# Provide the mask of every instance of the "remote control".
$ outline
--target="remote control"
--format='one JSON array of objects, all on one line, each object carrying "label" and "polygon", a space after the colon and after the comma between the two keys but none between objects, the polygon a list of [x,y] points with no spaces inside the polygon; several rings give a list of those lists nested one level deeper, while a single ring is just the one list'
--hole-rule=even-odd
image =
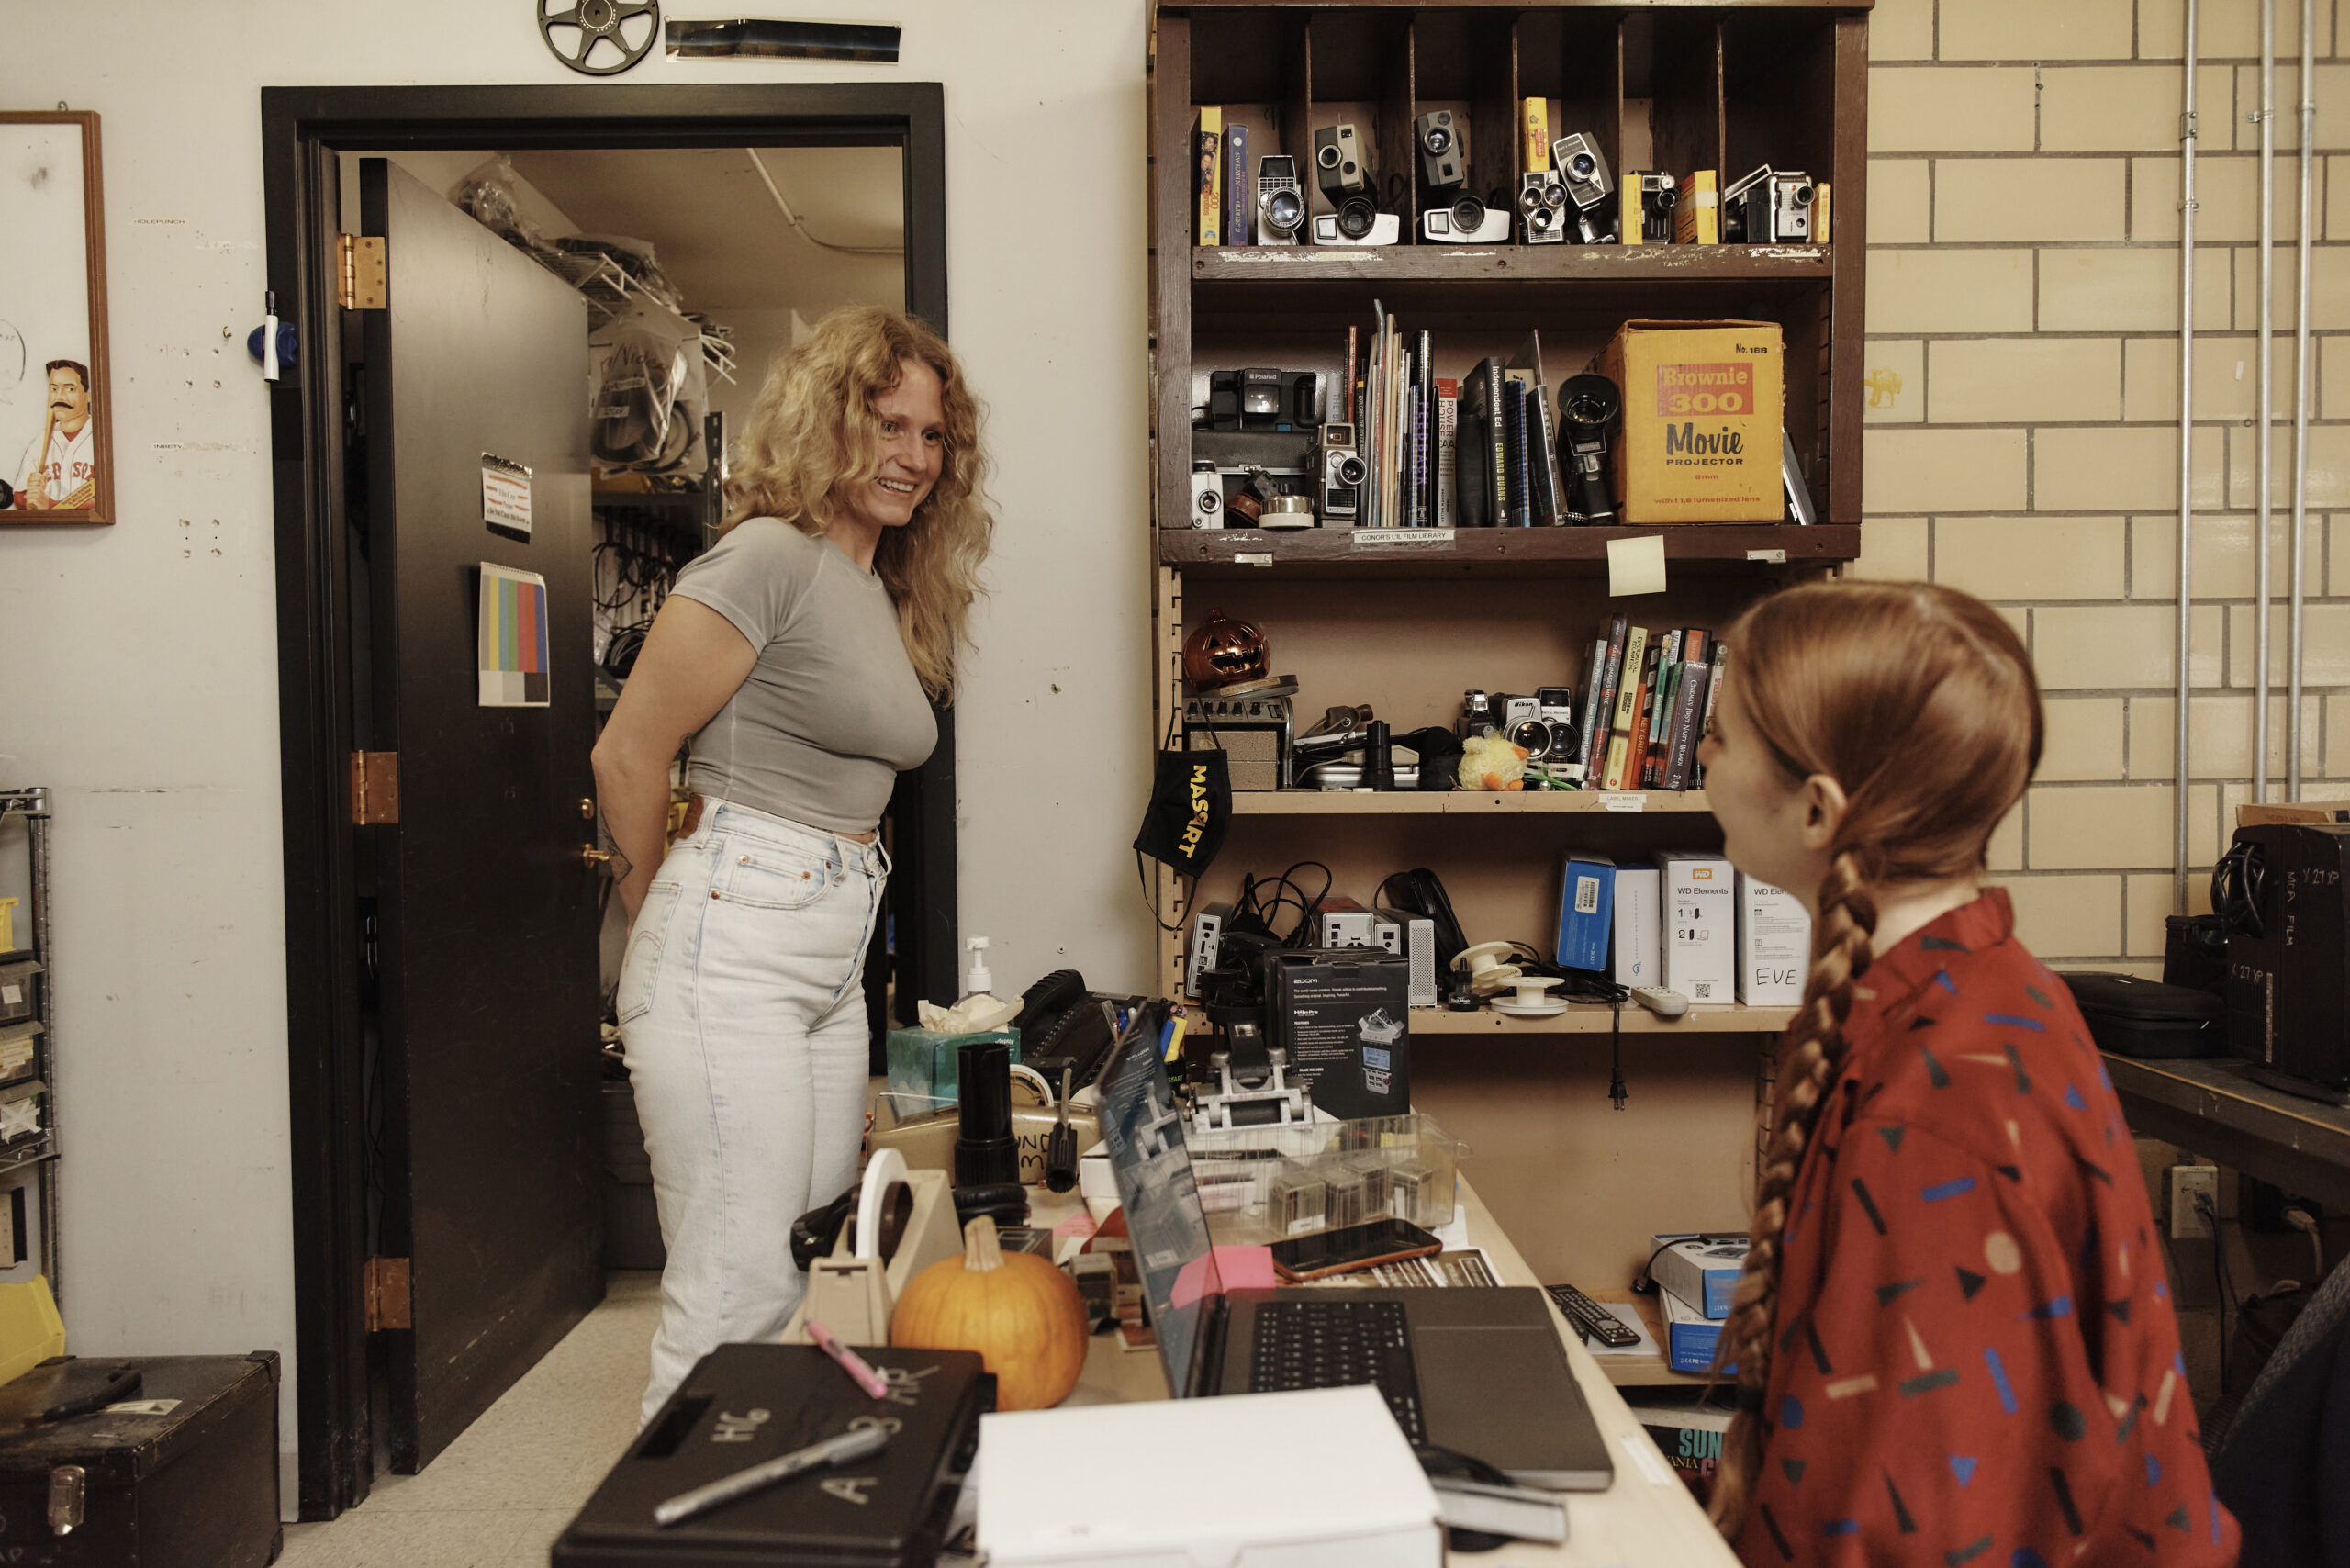
[{"label": "remote control", "polygon": [[1689,1003],[1687,998],[1678,991],[1660,987],[1632,987],[1628,991],[1633,999],[1661,1017],[1668,1019],[1679,1018],[1688,1011]]},{"label": "remote control", "polygon": [[1624,1348],[1639,1343],[1640,1335],[1599,1304],[1572,1284],[1553,1284],[1545,1288],[1567,1317],[1587,1339],[1595,1336],[1605,1345],[1611,1348]]}]

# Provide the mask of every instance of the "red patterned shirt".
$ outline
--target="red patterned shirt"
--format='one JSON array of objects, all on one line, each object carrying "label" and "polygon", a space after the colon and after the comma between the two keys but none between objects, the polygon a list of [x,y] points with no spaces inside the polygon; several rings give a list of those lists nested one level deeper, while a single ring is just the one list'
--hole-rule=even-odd
[{"label": "red patterned shirt", "polygon": [[1856,983],[1846,1063],[1830,1088],[1792,1193],[1766,1397],[1762,1464],[1739,1547],[1746,1563],[1930,1564],[1937,1568],[2060,1568],[2100,1564],[2226,1565],[2236,1562],[2239,1529],[2210,1488],[2147,1194],[2109,1079],[2066,988],[2016,941],[2007,895],[1992,890],[1896,945]]}]

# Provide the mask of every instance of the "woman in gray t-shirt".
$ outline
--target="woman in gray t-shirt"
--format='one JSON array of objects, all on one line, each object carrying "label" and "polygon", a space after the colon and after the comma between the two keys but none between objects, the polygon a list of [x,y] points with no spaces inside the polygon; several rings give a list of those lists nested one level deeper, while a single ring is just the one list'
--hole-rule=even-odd
[{"label": "woman in gray t-shirt", "polygon": [[[770,1338],[785,1326],[805,1286],[789,1254],[791,1220],[854,1180],[869,1058],[861,973],[890,863],[876,833],[898,773],[926,761],[937,739],[932,703],[946,700],[992,524],[983,499],[977,405],[946,344],[918,320],[867,307],[833,311],[769,372],[730,485],[728,531],[679,574],[594,753],[600,802],[621,862],[620,894],[632,921],[616,1002],[668,1255],[643,1415],[649,1420],[699,1359],[721,1342]],[[672,759],[689,736],[691,803],[683,832],[664,854]]]}]

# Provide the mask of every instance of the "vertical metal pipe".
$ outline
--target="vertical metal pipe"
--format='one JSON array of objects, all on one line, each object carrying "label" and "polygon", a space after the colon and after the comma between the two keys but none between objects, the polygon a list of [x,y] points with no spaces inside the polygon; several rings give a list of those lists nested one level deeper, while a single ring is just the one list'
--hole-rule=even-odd
[{"label": "vertical metal pipe", "polygon": [[2302,794],[2302,717],[2307,454],[2311,375],[2311,282],[2314,122],[2313,57],[2314,0],[2302,0],[2300,17],[2298,211],[2292,514],[2288,630],[2288,800],[2299,800]]},{"label": "vertical metal pipe", "polygon": [[2255,711],[2252,800],[2257,803],[2267,800],[2270,681],[2269,678],[2272,550],[2269,535],[2273,420],[2273,339],[2272,323],[2274,218],[2273,156],[2275,0],[2261,0],[2261,66],[2260,153],[2256,174],[2259,184],[2258,312],[2255,513],[2256,597],[2255,614]]},{"label": "vertical metal pipe", "polygon": [[2187,914],[2189,868],[2189,732],[2193,430],[2192,407],[2195,288],[2194,285],[2197,145],[2198,0],[2186,0],[2184,55],[2185,66],[2184,107],[2181,122],[2182,168],[2180,298],[2180,386],[2177,543],[2177,697],[2175,721],[2175,913]]}]

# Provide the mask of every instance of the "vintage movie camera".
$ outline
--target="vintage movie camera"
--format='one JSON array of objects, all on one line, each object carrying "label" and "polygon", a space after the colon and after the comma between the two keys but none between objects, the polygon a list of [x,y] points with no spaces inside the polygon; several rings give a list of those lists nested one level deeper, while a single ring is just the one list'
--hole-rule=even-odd
[{"label": "vintage movie camera", "polygon": [[1572,225],[1564,183],[1555,170],[1531,170],[1521,175],[1517,204],[1523,242],[1529,244],[1562,243]]},{"label": "vintage movie camera", "polygon": [[1812,234],[1811,211],[1817,192],[1813,181],[1801,171],[1778,171],[1766,164],[1734,184],[1723,196],[1721,212],[1723,242],[1762,243],[1808,242]]},{"label": "vintage movie camera", "polygon": [[1436,110],[1417,116],[1414,122],[1414,140],[1418,151],[1421,175],[1428,191],[1435,196],[1458,189],[1466,184],[1468,163],[1465,128],[1457,125],[1451,110]]},{"label": "vintage movie camera", "polygon": [[1259,245],[1292,245],[1296,244],[1307,215],[1305,196],[1297,177],[1294,158],[1287,155],[1267,155],[1259,159],[1256,207]]},{"label": "vintage movie camera", "polygon": [[1623,176],[1626,188],[1637,193],[1641,229],[1641,241],[1647,244],[1673,242],[1679,196],[1676,178],[1667,171],[1627,171]]},{"label": "vintage movie camera", "polygon": [[1474,196],[1462,194],[1454,197],[1448,206],[1422,213],[1421,232],[1424,240],[1459,243],[1507,243],[1511,233],[1511,215],[1507,210],[1492,208]]},{"label": "vintage movie camera", "polygon": [[1607,472],[1608,430],[1621,410],[1621,393],[1614,381],[1602,374],[1583,374],[1569,378],[1559,387],[1561,459],[1569,475],[1567,500],[1570,519],[1576,523],[1609,523],[1616,519],[1616,508]]},{"label": "vintage movie camera", "polygon": [[1341,122],[1315,131],[1315,178],[1320,191],[1335,208],[1347,197],[1369,190],[1370,174],[1356,125]]},{"label": "vintage movie camera", "polygon": [[1578,240],[1588,244],[1614,242],[1618,238],[1613,199],[1615,185],[1604,155],[1596,142],[1583,133],[1572,133],[1554,140],[1550,146],[1552,166],[1563,184],[1568,203],[1574,210],[1573,223]]},{"label": "vintage movie camera", "polygon": [[1333,421],[1322,425],[1318,454],[1319,467],[1319,513],[1325,520],[1350,524],[1360,513],[1361,488],[1368,473],[1357,447],[1353,424]]}]

